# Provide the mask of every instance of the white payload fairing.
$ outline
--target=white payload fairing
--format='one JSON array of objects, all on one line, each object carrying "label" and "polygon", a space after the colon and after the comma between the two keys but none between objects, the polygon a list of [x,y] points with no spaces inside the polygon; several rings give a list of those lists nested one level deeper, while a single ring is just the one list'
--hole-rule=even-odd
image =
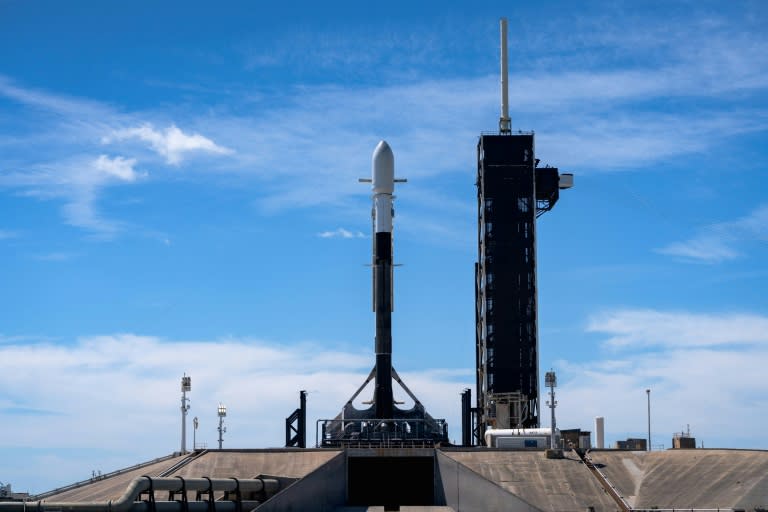
[{"label": "white payload fairing", "polygon": [[372,156],[372,177],[374,233],[387,232],[392,233],[394,180],[394,155],[388,143],[382,140],[377,145]]}]

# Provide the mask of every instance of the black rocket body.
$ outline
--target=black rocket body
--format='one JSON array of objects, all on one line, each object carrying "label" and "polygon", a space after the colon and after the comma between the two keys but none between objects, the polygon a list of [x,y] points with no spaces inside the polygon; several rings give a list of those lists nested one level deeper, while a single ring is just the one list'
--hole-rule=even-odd
[{"label": "black rocket body", "polygon": [[375,343],[376,363],[374,398],[377,418],[386,419],[393,417],[393,408],[394,404],[392,382],[392,299],[393,289],[392,276],[392,240],[391,233],[375,233],[374,246],[374,306],[376,325]]}]

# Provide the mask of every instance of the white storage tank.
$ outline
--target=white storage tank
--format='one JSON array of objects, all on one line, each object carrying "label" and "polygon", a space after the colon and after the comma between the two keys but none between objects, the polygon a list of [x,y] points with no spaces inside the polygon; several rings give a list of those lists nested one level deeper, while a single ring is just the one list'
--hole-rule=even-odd
[{"label": "white storage tank", "polygon": [[605,449],[604,436],[604,417],[599,416],[595,418],[596,447],[598,449]]},{"label": "white storage tank", "polygon": [[[528,429],[487,429],[485,433],[485,442],[488,447],[523,449],[545,449],[550,447],[550,441],[552,433],[552,428],[530,428]],[[555,433],[556,437],[559,436],[559,432],[556,428]]]}]

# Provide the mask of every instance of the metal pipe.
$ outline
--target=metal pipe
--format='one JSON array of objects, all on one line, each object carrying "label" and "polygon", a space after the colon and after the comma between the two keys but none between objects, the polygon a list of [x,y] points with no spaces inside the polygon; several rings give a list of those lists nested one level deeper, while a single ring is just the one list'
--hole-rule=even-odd
[{"label": "metal pipe", "polygon": [[[138,500],[141,494],[150,490],[155,491],[217,491],[230,492],[238,489],[242,492],[265,492],[271,495],[278,490],[280,485],[277,479],[193,478],[174,477],[170,478],[155,478],[144,476],[133,480],[120,498],[103,502],[47,502],[43,501],[31,502],[0,502],[0,512],[100,512],[104,511],[115,512],[139,512],[148,510],[149,504]],[[175,501],[155,501],[156,510],[163,512],[174,512],[180,510],[182,503]],[[236,510],[235,503],[231,501],[215,501],[217,512],[230,512]],[[200,501],[188,502],[190,512],[205,512],[208,506],[208,502]]]}]

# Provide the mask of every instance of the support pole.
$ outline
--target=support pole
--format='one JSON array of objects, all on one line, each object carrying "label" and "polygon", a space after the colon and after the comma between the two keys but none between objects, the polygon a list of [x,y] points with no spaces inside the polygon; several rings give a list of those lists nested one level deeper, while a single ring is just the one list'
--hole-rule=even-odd
[{"label": "support pole", "polygon": [[651,417],[650,398],[650,394],[651,390],[646,388],[647,400],[647,410],[648,430],[648,434],[647,451],[651,451]]},{"label": "support pole", "polygon": [[511,120],[509,116],[508,83],[508,61],[507,38],[507,18],[500,18],[501,45],[501,114],[499,124],[499,129],[501,134],[507,134],[511,133]]}]

